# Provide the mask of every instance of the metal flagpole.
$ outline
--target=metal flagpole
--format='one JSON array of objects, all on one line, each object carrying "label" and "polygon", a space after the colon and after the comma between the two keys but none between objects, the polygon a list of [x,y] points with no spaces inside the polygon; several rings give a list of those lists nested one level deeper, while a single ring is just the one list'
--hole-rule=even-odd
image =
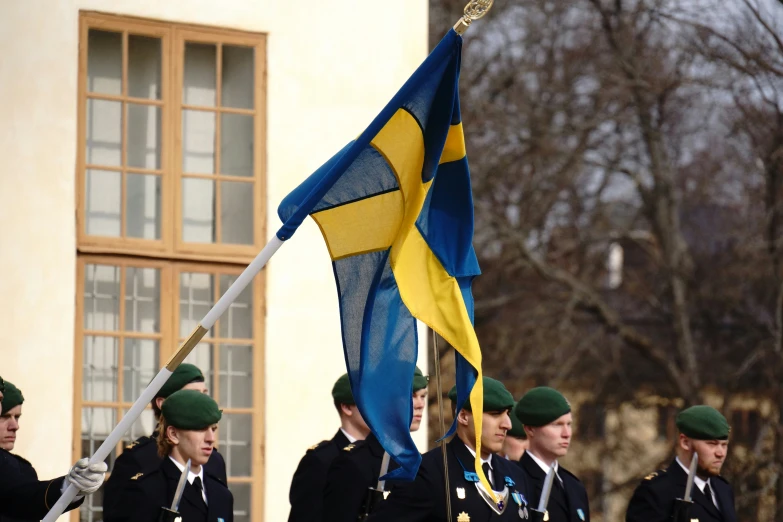
[{"label": "metal flagpole", "polygon": [[451,521],[452,519],[451,513],[450,490],[447,453],[446,441],[444,439],[446,432],[444,417],[442,392],[441,381],[440,362],[436,331],[432,330],[434,361],[436,380],[437,395],[441,436],[440,446],[441,445],[444,467],[446,510],[447,515],[446,520]]},{"label": "metal flagpole", "polygon": [[[181,345],[142,393],[122,419],[92,456],[89,464],[103,462],[136,420],[172,374],[215,323],[266,264],[284,242],[275,235],[203,318],[191,334]],[[76,486],[70,485],[43,519],[42,522],[54,522],[74,499],[78,492]]]}]

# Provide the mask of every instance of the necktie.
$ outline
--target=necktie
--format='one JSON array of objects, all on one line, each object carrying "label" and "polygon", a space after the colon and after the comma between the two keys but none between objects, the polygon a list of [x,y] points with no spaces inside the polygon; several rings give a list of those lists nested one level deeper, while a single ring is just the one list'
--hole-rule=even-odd
[{"label": "necktie", "polygon": [[495,486],[492,480],[491,469],[488,462],[486,462],[482,464],[482,468],[486,477],[490,484],[490,485],[494,491],[495,487]]},{"label": "necktie", "polygon": [[200,498],[204,501],[203,488],[202,482],[200,478],[201,477],[195,477],[192,484],[194,487],[199,493]]},{"label": "necktie", "polygon": [[703,491],[708,500],[718,509],[719,509],[714,500],[712,494],[709,482],[706,482],[704,487],[704,491]]}]

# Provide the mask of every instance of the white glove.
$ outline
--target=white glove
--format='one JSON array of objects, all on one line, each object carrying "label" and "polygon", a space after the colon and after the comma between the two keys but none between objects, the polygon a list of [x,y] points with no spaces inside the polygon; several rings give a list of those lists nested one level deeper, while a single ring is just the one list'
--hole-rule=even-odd
[{"label": "white glove", "polygon": [[100,488],[104,481],[107,470],[107,464],[103,461],[89,466],[87,458],[82,458],[71,468],[67,476],[67,480],[77,488],[82,494],[92,494]]}]

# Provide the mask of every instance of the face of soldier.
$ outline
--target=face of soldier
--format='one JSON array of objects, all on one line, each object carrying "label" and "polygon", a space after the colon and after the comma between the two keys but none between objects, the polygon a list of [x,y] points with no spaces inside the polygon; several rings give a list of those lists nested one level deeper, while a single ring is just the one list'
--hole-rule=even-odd
[{"label": "face of soldier", "polygon": [[514,461],[519,461],[522,457],[529,444],[528,440],[518,437],[507,435],[504,442],[502,453],[505,454],[508,459]]},{"label": "face of soldier", "polygon": [[706,479],[712,476],[718,476],[725,461],[728,450],[728,441],[724,440],[715,440],[707,441],[690,439],[682,435],[681,443],[688,452],[689,457],[685,463],[686,466],[690,464],[690,459],[692,455],[691,451],[695,451],[698,455],[698,469],[697,474],[702,478]]},{"label": "face of soldier", "polygon": [[201,430],[182,430],[169,426],[167,430],[168,437],[174,445],[172,456],[183,464],[189,459],[194,467],[206,464],[210,457],[217,439],[217,433],[218,425],[216,424]]},{"label": "face of soldier", "polygon": [[566,455],[568,451],[572,434],[572,413],[567,413],[549,424],[541,427],[525,427],[528,434],[530,448],[538,457],[542,458],[546,461],[555,460]]},{"label": "face of soldier", "polygon": [[413,417],[410,429],[411,433],[417,431],[420,427],[425,407],[426,407],[427,390],[426,388],[413,393],[412,397],[413,405]]},{"label": "face of soldier", "polygon": [[[481,454],[482,458],[488,458],[490,454],[500,453],[503,448],[503,445],[506,438],[507,431],[511,428],[511,420],[509,416],[509,409],[504,411],[486,412],[483,413],[482,421]],[[476,432],[475,431],[474,417],[471,412],[463,409],[458,413],[458,429],[464,435],[460,437],[467,445],[474,449]]]},{"label": "face of soldier", "polygon": [[16,439],[16,433],[19,428],[19,420],[21,416],[22,409],[22,405],[18,405],[8,411],[3,413],[0,417],[0,448],[9,451],[13,450]]}]

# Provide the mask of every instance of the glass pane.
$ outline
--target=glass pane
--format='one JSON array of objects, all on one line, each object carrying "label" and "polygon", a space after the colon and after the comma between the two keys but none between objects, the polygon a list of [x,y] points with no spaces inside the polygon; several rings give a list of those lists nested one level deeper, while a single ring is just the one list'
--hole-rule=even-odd
[{"label": "glass pane", "polygon": [[[96,493],[86,496],[84,503],[79,507],[80,522],[103,522],[103,495],[104,487],[102,486]],[[113,465],[114,458],[109,459]]]},{"label": "glass pane", "polygon": [[115,266],[86,264],[84,282],[84,328],[88,330],[113,331],[119,330],[119,305],[120,283],[120,268]]},{"label": "glass pane", "polygon": [[214,347],[208,343],[200,343],[192,351],[185,360],[185,362],[195,365],[201,370],[205,378],[205,383],[208,389],[207,391],[210,395],[214,395],[214,384],[213,355]]},{"label": "glass pane", "polygon": [[87,89],[90,92],[115,95],[122,95],[122,38],[121,33],[101,31],[91,28],[88,33],[88,66]]},{"label": "glass pane", "polygon": [[122,401],[127,402],[134,402],[153,378],[159,369],[159,344],[157,340],[141,339],[125,339],[124,348],[123,383],[123,392]]},{"label": "glass pane", "polygon": [[122,103],[118,102],[93,99],[87,99],[85,130],[86,136],[86,164],[117,166],[121,166],[122,112]]},{"label": "glass pane", "polygon": [[[252,302],[253,304],[253,284],[247,286],[219,320],[219,335],[222,338],[237,339],[252,339],[253,335]],[[220,295],[224,294],[237,278],[235,275],[220,275]]]},{"label": "glass pane", "polygon": [[228,408],[239,408],[252,407],[253,403],[252,388],[252,346],[226,345],[221,345],[219,350],[220,364],[219,368],[220,406]]},{"label": "glass pane", "polygon": [[156,175],[144,175],[128,173],[126,177],[126,236],[136,238],[155,240],[161,238],[161,177]]},{"label": "glass pane", "polygon": [[128,104],[127,151],[127,165],[131,167],[154,169],[161,169],[161,109],[155,106],[132,104]]},{"label": "glass pane", "polygon": [[183,103],[187,105],[215,106],[216,100],[216,89],[217,65],[216,60],[217,52],[215,44],[207,44],[188,42],[185,45],[185,60],[183,94]]},{"label": "glass pane", "polygon": [[[154,414],[151,408],[146,408],[134,423],[129,431],[124,435],[123,440],[127,442],[131,442],[143,436],[150,436],[156,428],[156,422]],[[123,415],[127,413],[127,409],[123,409]]]},{"label": "glass pane", "polygon": [[97,401],[112,402],[117,400],[118,357],[119,347],[119,338],[85,336],[83,355],[83,381],[82,385],[84,401]]},{"label": "glass pane", "polygon": [[250,522],[251,520],[250,514],[251,498],[251,488],[250,484],[244,484],[230,483],[229,487],[234,499],[233,512],[234,518],[234,522]]},{"label": "glass pane", "polygon": [[215,182],[211,180],[184,178],[182,182],[182,239],[186,242],[215,243]]},{"label": "glass pane", "polygon": [[242,182],[221,182],[221,243],[252,245],[254,232],[253,219],[253,184]]},{"label": "glass pane", "polygon": [[254,116],[223,113],[221,117],[221,164],[220,169],[222,174],[248,177],[253,176],[254,159],[253,154],[254,131],[253,126]]},{"label": "glass pane", "polygon": [[218,435],[220,451],[225,458],[228,477],[251,476],[251,464],[252,418],[250,414],[237,414],[223,413],[219,426]]},{"label": "glass pane", "polygon": [[[187,337],[211,308],[214,303],[214,277],[210,274],[185,272],[180,274],[180,337]],[[211,336],[211,332],[206,335]]]},{"label": "glass pane", "polygon": [[161,40],[157,38],[131,34],[128,38],[128,95],[132,97],[155,99],[161,99]]},{"label": "glass pane", "polygon": [[[115,426],[117,422],[115,409],[110,408],[82,408],[81,430],[82,436],[82,453],[81,457],[91,457]],[[106,461],[111,471],[116,455],[116,450],[113,449]]]},{"label": "glass pane", "polygon": [[143,268],[127,267],[126,271],[125,284],[125,322],[124,327],[126,331],[155,333],[160,331],[159,325],[160,321],[160,276],[159,269],[153,268]]},{"label": "glass pane", "polygon": [[94,170],[90,169],[86,171],[85,206],[86,234],[95,236],[116,237],[121,236],[121,174],[117,172]]},{"label": "glass pane", "polygon": [[222,82],[221,105],[227,107],[252,109],[254,105],[254,74],[255,70],[254,59],[254,49],[249,47],[241,47],[226,45],[222,46]]},{"label": "glass pane", "polygon": [[215,135],[216,115],[212,112],[183,110],[182,121],[182,134],[183,138],[182,145],[183,153],[182,164],[183,172],[198,174],[215,174]]}]

